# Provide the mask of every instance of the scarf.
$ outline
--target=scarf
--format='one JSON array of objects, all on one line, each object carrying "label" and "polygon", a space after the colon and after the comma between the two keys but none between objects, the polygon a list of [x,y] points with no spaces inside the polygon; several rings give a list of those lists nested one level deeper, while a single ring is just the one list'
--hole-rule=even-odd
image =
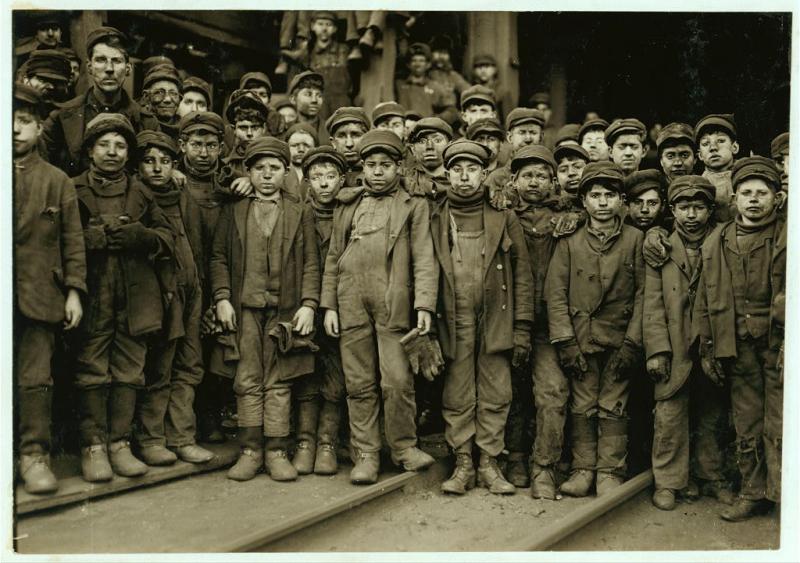
[{"label": "scarf", "polygon": [[398,175],[390,182],[380,187],[375,187],[365,182],[364,186],[365,188],[365,196],[380,197],[392,194],[398,189],[400,182],[400,176]]},{"label": "scarf", "polygon": [[189,176],[196,180],[201,181],[209,181],[215,174],[217,170],[218,166],[218,161],[212,168],[207,171],[201,171],[191,165],[186,157],[184,157],[183,162],[183,168]]},{"label": "scarf", "polygon": [[483,187],[472,194],[464,196],[458,193],[451,187],[447,190],[446,195],[451,207],[458,208],[463,208],[466,212],[468,208],[480,207],[485,197],[485,188]]},{"label": "scarf", "polygon": [[167,185],[155,187],[157,186],[150,187],[157,204],[162,208],[165,208],[177,205],[180,200],[181,191],[171,180]]},{"label": "scarf", "polygon": [[127,178],[124,170],[109,174],[99,170],[94,165],[90,165],[90,168],[87,177],[89,181],[90,187],[97,195],[105,197],[112,197],[124,194],[126,190],[127,182]]},{"label": "scarf", "polygon": [[686,231],[681,224],[676,221],[675,224],[675,228],[683,242],[689,247],[697,247],[705,238],[712,228],[711,222],[707,222],[703,229],[697,232],[693,233]]},{"label": "scarf", "polygon": [[742,216],[737,214],[735,218],[737,236],[744,236],[760,232],[777,221],[777,208],[774,208],[772,212],[768,216],[756,223],[751,225],[745,225],[743,222]]},{"label": "scarf", "polygon": [[321,220],[327,220],[332,219],[335,207],[335,200],[330,204],[325,205],[317,201],[313,194],[313,190],[309,190],[309,203],[316,219]]}]

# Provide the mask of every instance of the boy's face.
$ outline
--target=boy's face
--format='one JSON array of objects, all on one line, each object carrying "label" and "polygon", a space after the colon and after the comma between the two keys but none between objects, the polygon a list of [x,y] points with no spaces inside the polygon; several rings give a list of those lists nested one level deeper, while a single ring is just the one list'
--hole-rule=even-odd
[{"label": "boy's face", "polygon": [[435,68],[445,68],[449,65],[450,61],[450,53],[446,50],[439,49],[432,51],[432,63]]},{"label": "boy's face", "polygon": [[637,171],[645,153],[645,147],[642,142],[641,137],[637,134],[622,134],[615,139],[611,149],[611,157],[614,163],[622,169],[625,175]]},{"label": "boy's face", "polygon": [[609,160],[609,148],[606,142],[604,130],[595,129],[585,132],[580,145],[588,152],[591,162],[605,161]]},{"label": "boy's face", "polygon": [[38,42],[49,47],[56,47],[61,43],[62,35],[62,29],[57,25],[51,23],[39,28],[36,33],[36,37]]},{"label": "boy's face", "polygon": [[752,178],[742,181],[735,189],[735,203],[738,211],[741,216],[750,222],[757,222],[769,216],[775,208],[782,201],[783,193],[777,194],[764,180],[757,178]]},{"label": "boy's face", "polygon": [[366,182],[372,187],[379,188],[384,186],[394,181],[398,173],[398,164],[390,155],[380,152],[374,152],[365,158],[363,168]]},{"label": "boy's face", "polygon": [[308,171],[308,177],[312,195],[317,202],[324,205],[328,205],[333,203],[338,192],[344,183],[345,177],[336,165],[329,162],[321,162],[311,165]]},{"label": "boy's face", "polygon": [[483,64],[474,67],[474,76],[482,83],[486,83],[494,79],[497,75],[498,71],[496,65],[487,64]]},{"label": "boy's face", "polygon": [[295,123],[298,117],[297,111],[294,107],[290,106],[284,106],[279,109],[278,112],[284,119],[284,121],[288,127]]},{"label": "boy's face", "polygon": [[93,145],[89,150],[89,156],[96,168],[103,172],[110,173],[115,173],[121,171],[124,167],[128,158],[128,144],[125,138],[122,134],[115,132],[108,132],[97,138]]},{"label": "boy's face", "polygon": [[199,131],[189,135],[187,139],[180,138],[179,143],[181,151],[185,154],[188,164],[199,171],[203,172],[211,170],[216,167],[221,149],[221,145],[219,137],[215,134]]},{"label": "boy's face", "polygon": [[661,198],[657,190],[651,189],[642,193],[631,199],[628,206],[629,210],[629,216],[636,227],[643,230],[651,227],[659,216],[663,205]]},{"label": "boy's face", "polygon": [[149,147],[143,155],[139,164],[139,173],[141,178],[148,187],[161,187],[167,184],[171,180],[174,164],[172,156],[168,153],[156,147]]},{"label": "boy's face", "polygon": [[159,118],[171,119],[177,111],[179,101],[181,100],[181,95],[176,84],[171,81],[165,80],[157,81],[150,85],[147,92],[153,110]]},{"label": "boy's face", "polygon": [[14,156],[22,156],[31,152],[36,146],[39,137],[42,131],[42,125],[40,119],[29,110],[23,109],[16,109],[13,115],[13,134]]},{"label": "boy's face", "polygon": [[485,181],[487,174],[483,166],[469,159],[461,158],[455,160],[447,171],[451,190],[458,195],[462,197],[469,197],[483,190],[483,182]]},{"label": "boy's face", "polygon": [[522,166],[513,179],[514,185],[521,199],[526,202],[535,204],[544,201],[550,197],[552,193],[553,183],[553,173],[551,169],[547,164],[534,162]]},{"label": "boy's face", "polygon": [[195,90],[187,90],[183,95],[180,103],[177,109],[177,116],[182,117],[196,111],[208,111],[208,105],[205,96],[201,93]]},{"label": "boy's face", "polygon": [[694,167],[695,161],[694,151],[690,145],[684,144],[672,146],[664,148],[661,153],[660,162],[663,171],[670,180],[678,176],[687,175],[691,173]]},{"label": "boy's face", "polygon": [[542,129],[540,125],[532,123],[525,123],[511,128],[507,134],[507,139],[511,146],[513,152],[524,146],[531,145],[539,145],[542,141]]},{"label": "boy's face", "polygon": [[497,116],[496,112],[492,105],[487,103],[470,103],[461,113],[462,120],[469,126],[480,119],[492,118],[496,118]]},{"label": "boy's face", "polygon": [[234,131],[237,141],[246,144],[257,138],[263,136],[265,131],[265,125],[264,123],[247,120],[240,120],[235,123]]},{"label": "boy's face", "polygon": [[403,118],[398,116],[392,116],[383,119],[376,124],[376,128],[379,129],[389,130],[396,134],[401,140],[404,138],[405,132],[405,123]]},{"label": "boy's face", "polygon": [[55,83],[49,79],[37,75],[33,75],[25,78],[26,83],[38,91],[46,98],[50,98],[52,94],[56,89]]},{"label": "boy's face", "polygon": [[334,22],[328,19],[316,19],[311,23],[311,28],[317,39],[317,44],[324,47],[330,43],[337,30],[337,28]]},{"label": "boy's face", "polygon": [[442,153],[450,140],[442,133],[435,130],[419,135],[413,145],[413,151],[416,158],[427,170],[435,170],[443,164]]},{"label": "boy's face", "polygon": [[410,59],[408,65],[409,70],[412,75],[418,77],[424,76],[430,67],[430,61],[423,55],[413,55]]},{"label": "boy's face", "polygon": [[491,159],[493,161],[497,159],[501,145],[501,140],[498,136],[486,133],[483,133],[476,136],[475,141],[489,148],[492,154]]},{"label": "boy's face", "polygon": [[735,156],[739,150],[739,146],[737,142],[732,140],[730,136],[726,133],[721,131],[710,131],[702,135],[698,144],[698,154],[699,158],[704,164],[708,168],[713,171],[720,171],[727,170],[732,164]]},{"label": "boy's face", "polygon": [[366,132],[362,124],[350,122],[339,126],[335,131],[331,140],[333,146],[345,159],[350,167],[361,159],[355,147]]},{"label": "boy's face", "polygon": [[267,87],[263,84],[258,82],[253,82],[247,85],[247,90],[255,94],[262,102],[266,106],[268,106],[271,96],[271,94]]},{"label": "boy's face", "polygon": [[779,155],[774,159],[777,168],[781,174],[781,179],[782,189],[784,192],[788,192],[789,171],[789,148],[787,147],[782,149]]},{"label": "boy's face", "polygon": [[113,94],[120,90],[131,69],[124,53],[120,50],[103,43],[99,43],[93,46],[90,59],[87,63],[87,73],[92,80],[95,87],[108,94]]},{"label": "boy's face", "polygon": [[676,222],[688,233],[694,233],[702,231],[707,224],[710,218],[712,210],[709,202],[702,198],[697,198],[691,199],[686,198],[677,200],[670,206]]},{"label": "boy's face", "polygon": [[556,172],[560,188],[570,194],[576,194],[582,177],[584,168],[587,164],[585,160],[577,156],[567,155],[559,161]]},{"label": "boy's face", "polygon": [[404,129],[403,140],[407,140],[410,132],[414,127],[418,121],[417,119],[404,119]]},{"label": "boy's face", "polygon": [[291,163],[295,166],[301,166],[303,158],[308,151],[315,147],[314,139],[310,134],[300,131],[299,131],[292,134],[287,143],[289,146],[291,157]]},{"label": "boy's face", "polygon": [[585,193],[582,200],[584,207],[591,219],[600,222],[608,222],[618,215],[623,202],[623,198],[619,192],[608,188],[600,183],[596,183]]},{"label": "boy's face", "polygon": [[284,180],[286,172],[286,167],[283,162],[279,158],[271,156],[263,156],[254,161],[248,171],[249,178],[257,194],[266,197],[273,195],[281,189],[284,185]]},{"label": "boy's face", "polygon": [[292,94],[291,99],[296,108],[298,113],[310,119],[312,119],[317,116],[321,108],[323,101],[323,93],[319,88],[311,87],[305,87],[297,90]]},{"label": "boy's face", "polygon": [[80,61],[74,59],[70,59],[70,65],[71,73],[69,81],[70,86],[74,85],[77,81],[80,73]]}]

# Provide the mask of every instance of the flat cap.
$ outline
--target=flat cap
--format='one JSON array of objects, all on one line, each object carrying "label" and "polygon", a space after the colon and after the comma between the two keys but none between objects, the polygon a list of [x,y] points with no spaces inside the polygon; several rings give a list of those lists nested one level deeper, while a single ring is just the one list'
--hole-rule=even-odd
[{"label": "flat cap", "polygon": [[235,114],[237,109],[242,108],[251,109],[260,113],[265,122],[268,114],[268,109],[257,95],[248,90],[240,89],[236,89],[230,96],[228,106],[225,112],[225,116],[232,125],[235,121]]},{"label": "flat cap", "polygon": [[451,127],[448,123],[441,119],[436,117],[426,117],[419,120],[414,126],[409,134],[409,141],[414,142],[421,136],[425,134],[439,132],[446,136],[448,140],[453,138],[453,132]]},{"label": "flat cap", "polygon": [[329,162],[333,164],[338,168],[340,172],[344,172],[347,168],[347,164],[344,156],[330,145],[321,145],[310,150],[303,156],[302,167],[305,174],[313,164],[324,162]]},{"label": "flat cap", "polygon": [[403,144],[396,134],[388,130],[380,129],[372,129],[362,136],[357,146],[358,153],[362,159],[375,152],[383,152],[389,155],[397,161],[401,160],[403,156]]},{"label": "flat cap", "polygon": [[181,87],[181,92],[194,91],[200,92],[206,99],[208,107],[211,107],[212,102],[211,87],[205,80],[195,76],[189,76],[183,80]]},{"label": "flat cap", "polygon": [[149,147],[157,147],[170,153],[174,158],[178,153],[178,149],[176,143],[170,136],[163,132],[150,130],[141,130],[136,137],[137,145],[138,149],[143,150]]},{"label": "flat cap", "polygon": [[545,119],[544,114],[540,110],[521,107],[517,107],[510,111],[506,118],[506,130],[509,131],[514,127],[528,123],[536,124],[543,128],[545,124]]},{"label": "flat cap", "polygon": [[578,190],[578,194],[582,195],[589,191],[592,185],[599,182],[606,186],[619,192],[624,194],[624,173],[620,167],[610,161],[599,161],[597,162],[591,162],[584,168]]},{"label": "flat cap", "polygon": [[462,139],[458,139],[448,144],[443,151],[443,159],[445,168],[449,169],[454,162],[459,159],[466,159],[479,164],[484,168],[492,156],[488,148],[482,144],[473,141]]},{"label": "flat cap", "polygon": [[71,69],[70,60],[60,50],[52,49],[33,50],[26,64],[26,76],[40,76],[52,80],[63,82],[67,82],[71,74]]},{"label": "flat cap", "polygon": [[296,122],[285,132],[284,137],[288,143],[293,133],[301,132],[309,135],[312,137],[315,146],[319,144],[318,132],[317,129],[307,122]]},{"label": "flat cap", "polygon": [[529,98],[529,102],[534,106],[541,104],[545,104],[550,105],[551,99],[549,93],[545,92],[536,92]]},{"label": "flat cap", "polygon": [[338,107],[331,116],[327,120],[325,124],[327,131],[332,135],[337,128],[348,123],[360,123],[367,131],[370,127],[370,122],[365,112],[361,107],[351,106]]},{"label": "flat cap", "polygon": [[424,43],[417,42],[410,45],[408,49],[408,57],[410,58],[415,55],[423,55],[429,60],[431,59],[432,55],[430,46]]},{"label": "flat cap", "polygon": [[698,143],[704,132],[716,130],[721,130],[727,133],[734,141],[737,137],[735,118],[734,114],[709,114],[699,120],[695,126],[694,130],[695,136],[695,142]]},{"label": "flat cap", "polygon": [[678,177],[671,182],[668,189],[668,199],[669,203],[673,203],[679,199],[693,199],[699,197],[706,199],[710,203],[715,203],[715,188],[711,182],[704,177],[699,175],[684,175]]},{"label": "flat cap", "polygon": [[539,162],[550,166],[554,175],[557,167],[557,165],[552,152],[546,147],[542,145],[527,145],[518,150],[512,159],[510,165],[512,173],[515,173],[528,163]]},{"label": "flat cap", "polygon": [[591,159],[587,151],[581,146],[576,143],[568,142],[557,145],[553,153],[554,158],[557,164],[564,158],[568,156],[574,156],[582,159],[587,162]]},{"label": "flat cap", "polygon": [[152,67],[148,73],[144,77],[142,86],[144,90],[148,88],[154,83],[160,81],[169,81],[175,84],[180,92],[182,85],[182,81],[175,67],[167,64],[160,64]]},{"label": "flat cap", "polygon": [[570,142],[578,144],[578,133],[580,129],[580,124],[574,123],[568,123],[563,126],[557,131],[555,145],[558,146],[561,144]]},{"label": "flat cap", "polygon": [[324,79],[321,74],[311,71],[304,71],[294,76],[289,85],[287,92],[290,96],[292,94],[297,90],[303,88],[316,88],[324,91]]},{"label": "flat cap", "polygon": [[496,108],[496,100],[494,90],[485,86],[478,84],[465,89],[461,94],[460,103],[462,110],[466,108],[469,103],[476,103],[488,104],[495,108]]},{"label": "flat cap", "polygon": [[578,142],[581,143],[583,137],[588,131],[595,130],[599,130],[605,132],[609,125],[607,121],[601,118],[593,118],[585,121],[580,127],[578,134]]},{"label": "flat cap", "polygon": [[91,55],[92,50],[94,46],[99,43],[111,41],[116,41],[125,49],[127,55],[127,49],[128,39],[121,31],[115,28],[107,26],[102,26],[93,30],[88,34],[86,42],[86,48],[87,54]]},{"label": "flat cap", "polygon": [[287,167],[291,159],[290,151],[287,143],[271,136],[265,136],[256,139],[249,143],[245,151],[244,160],[245,167],[249,167],[255,159],[268,156],[275,157],[281,160]]},{"label": "flat cap", "polygon": [[648,169],[634,172],[625,178],[625,192],[629,200],[649,190],[654,189],[658,191],[660,197],[663,199],[664,183],[663,176],[660,170]]},{"label": "flat cap", "polygon": [[770,151],[772,158],[776,158],[780,156],[783,150],[788,150],[790,140],[790,136],[788,132],[780,134],[773,139],[771,143]]},{"label": "flat cap", "polygon": [[35,88],[20,82],[14,84],[14,100],[15,104],[23,104],[26,106],[32,106],[40,118],[47,116],[47,110],[42,98],[42,94]]},{"label": "flat cap", "polygon": [[271,99],[270,105],[276,110],[286,107],[290,107],[296,109],[295,105],[287,95],[281,95],[280,97],[276,96]]},{"label": "flat cap", "polygon": [[262,72],[255,71],[246,73],[241,77],[240,82],[239,88],[244,89],[248,83],[253,82],[260,84],[265,86],[271,95],[273,89],[271,82],[269,78],[266,74]]},{"label": "flat cap", "polygon": [[373,110],[371,117],[373,126],[377,124],[382,119],[390,117],[397,117],[404,118],[406,110],[402,105],[394,101],[387,101],[376,105]]},{"label": "flat cap", "polygon": [[50,25],[55,24],[60,27],[64,25],[65,21],[64,22],[65,17],[64,13],[60,11],[50,10],[37,10],[32,13],[33,23],[36,29],[42,29]]},{"label": "flat cap", "polygon": [[690,125],[683,123],[673,122],[662,128],[657,137],[656,144],[659,151],[667,146],[673,146],[681,144],[685,144],[695,148],[694,131]]},{"label": "flat cap", "polygon": [[479,54],[474,57],[472,65],[475,67],[484,65],[497,66],[496,58],[492,55],[487,53],[482,53],[484,54]]},{"label": "flat cap", "polygon": [[620,135],[627,134],[634,134],[640,137],[641,140],[644,140],[646,133],[646,129],[643,123],[637,119],[633,118],[615,119],[608,127],[605,132],[606,143],[611,147]]},{"label": "flat cap", "polygon": [[776,191],[781,190],[781,176],[773,160],[769,159],[764,156],[755,156],[747,157],[737,160],[733,167],[732,176],[732,186],[735,193],[738,184],[750,178],[759,178],[765,181]]},{"label": "flat cap", "polygon": [[311,11],[310,20],[312,22],[319,19],[324,19],[332,21],[335,23],[338,19],[336,13],[332,11],[319,10]]},{"label": "flat cap", "polygon": [[174,61],[170,58],[166,56],[162,55],[155,55],[147,58],[142,61],[142,71],[144,75],[148,74],[155,66],[162,65],[168,65],[174,68],[175,66]]},{"label": "flat cap", "polygon": [[137,144],[135,131],[127,117],[119,113],[101,113],[88,122],[84,131],[83,138],[83,147],[88,148],[101,136],[109,132],[118,132],[127,140],[129,149],[133,149]]},{"label": "flat cap", "polygon": [[466,134],[466,138],[470,140],[475,140],[480,134],[489,134],[501,139],[505,139],[505,132],[500,122],[497,118],[484,118],[476,121],[467,127]]},{"label": "flat cap", "polygon": [[418,111],[413,109],[407,109],[404,114],[404,118],[407,120],[414,120],[418,121],[422,119],[423,115]]},{"label": "flat cap", "polygon": [[60,52],[71,61],[76,61],[80,62],[80,58],[75,50],[69,47],[63,46],[56,49]]},{"label": "flat cap", "polygon": [[208,111],[194,111],[182,117],[179,123],[179,134],[187,134],[201,130],[223,137],[225,132],[223,120],[218,114]]}]

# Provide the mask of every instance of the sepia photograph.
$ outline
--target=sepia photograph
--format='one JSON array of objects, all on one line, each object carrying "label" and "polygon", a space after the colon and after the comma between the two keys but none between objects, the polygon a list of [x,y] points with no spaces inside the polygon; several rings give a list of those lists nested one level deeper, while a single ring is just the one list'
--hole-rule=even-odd
[{"label": "sepia photograph", "polygon": [[783,456],[784,427],[799,423],[789,370],[800,363],[785,352],[785,336],[797,342],[797,297],[787,291],[798,270],[789,200],[791,86],[794,13],[766,4],[688,11],[655,5],[564,12],[565,6],[488,5],[455,11],[395,1],[367,11],[343,1],[303,10],[231,5],[89,6],[4,5],[7,133],[4,164],[6,360],[3,394],[5,560],[131,561],[307,561],[517,561],[621,561],[631,551],[641,560],[797,561],[798,483],[782,482],[782,466],[797,480],[795,441]]}]

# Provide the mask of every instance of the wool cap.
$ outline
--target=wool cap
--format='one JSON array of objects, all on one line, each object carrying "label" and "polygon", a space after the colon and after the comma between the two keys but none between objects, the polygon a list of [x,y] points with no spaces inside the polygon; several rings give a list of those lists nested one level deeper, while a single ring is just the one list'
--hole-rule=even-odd
[{"label": "wool cap", "polygon": [[277,95],[271,99],[270,105],[276,110],[286,107],[290,107],[296,110],[296,106],[287,95],[277,96]]},{"label": "wool cap", "polygon": [[86,42],[86,48],[87,54],[91,55],[92,50],[95,45],[102,42],[106,42],[110,40],[117,40],[126,50],[127,55],[127,49],[128,39],[121,31],[113,27],[106,26],[102,26],[93,30],[88,34]]},{"label": "wool cap", "polygon": [[610,161],[599,161],[597,162],[590,162],[584,169],[579,185],[578,192],[581,196],[588,192],[592,185],[599,182],[607,187],[624,194],[624,173],[620,167]]},{"label": "wool cap", "polygon": [[291,159],[290,151],[287,143],[271,136],[265,136],[256,139],[249,143],[245,151],[244,160],[245,167],[249,167],[255,159],[267,156],[275,157],[281,160],[287,167]]},{"label": "wool cap", "polygon": [[244,89],[249,82],[255,82],[262,85],[266,86],[268,93],[271,94],[273,90],[271,82],[267,75],[265,73],[256,71],[246,73],[241,77],[240,82],[239,88]]},{"label": "wool cap", "polygon": [[581,146],[576,143],[566,142],[557,146],[553,152],[553,156],[557,164],[566,156],[575,156],[580,158],[587,162],[590,160],[588,152]]},{"label": "wool cap", "polygon": [[695,142],[698,143],[704,132],[716,130],[721,130],[725,132],[734,140],[737,138],[736,124],[734,114],[709,114],[698,121],[694,128],[695,136]]},{"label": "wool cap", "polygon": [[479,54],[474,57],[472,65],[475,67],[485,65],[497,66],[497,62],[495,57],[490,54],[485,53],[483,54]]},{"label": "wool cap", "polygon": [[319,144],[318,133],[317,129],[308,123],[306,122],[298,122],[289,127],[284,136],[287,142],[288,142],[292,135],[297,132],[301,132],[310,135],[314,141],[315,146]]},{"label": "wool cap", "polygon": [[325,124],[326,128],[330,135],[333,135],[336,129],[345,124],[350,123],[357,123],[362,125],[367,131],[371,125],[368,117],[365,112],[361,107],[351,106],[338,107],[331,116],[327,120]]},{"label": "wool cap", "polygon": [[65,82],[69,80],[71,73],[71,68],[70,61],[64,53],[59,50],[53,49],[42,49],[32,51],[25,65],[27,76],[40,76],[47,79],[56,81]]},{"label": "wool cap", "polygon": [[86,126],[83,137],[83,144],[84,148],[90,148],[99,137],[108,132],[116,132],[121,134],[126,139],[130,150],[137,145],[136,134],[134,129],[127,117],[119,113],[100,113],[90,121]]},{"label": "wool cap", "polygon": [[310,21],[312,22],[316,20],[321,19],[329,20],[335,23],[338,19],[335,12],[331,11],[319,10],[315,10],[317,11],[312,11],[310,17]]},{"label": "wool cap", "polygon": [[536,162],[540,162],[549,165],[554,175],[557,167],[553,154],[548,148],[542,145],[527,145],[518,150],[512,159],[510,165],[512,173],[517,173],[524,165]]},{"label": "wool cap", "polygon": [[382,119],[390,117],[396,117],[405,118],[406,109],[402,105],[394,101],[386,101],[388,102],[383,102],[375,106],[372,112],[371,118],[373,127]]},{"label": "wool cap", "polygon": [[184,135],[200,130],[215,134],[221,138],[224,136],[224,124],[222,119],[218,114],[208,111],[194,111],[182,117],[179,123],[179,134]]},{"label": "wool cap", "polygon": [[404,118],[407,120],[414,120],[418,121],[422,119],[423,115],[418,111],[413,109],[407,109],[404,114]]},{"label": "wool cap", "polygon": [[47,109],[43,101],[42,94],[35,88],[20,82],[14,84],[14,98],[15,106],[16,108],[18,103],[26,106],[32,106],[39,117],[42,118],[46,117],[47,113]]},{"label": "wool cap", "polygon": [[69,47],[63,46],[62,47],[58,47],[58,51],[62,53],[68,60],[80,62],[80,58],[75,50]]},{"label": "wool cap", "polygon": [[149,130],[143,130],[137,134],[136,139],[138,149],[143,150],[147,149],[149,147],[156,147],[165,150],[171,154],[174,159],[177,156],[178,152],[177,146],[172,138],[164,132]]},{"label": "wool cap", "polygon": [[582,143],[583,136],[588,132],[594,130],[599,130],[605,133],[606,129],[609,127],[609,123],[605,120],[601,118],[594,118],[586,121],[581,125],[578,134],[578,142]]},{"label": "wool cap", "polygon": [[169,81],[175,84],[180,92],[183,84],[183,83],[175,67],[167,64],[160,64],[152,67],[143,80],[143,89],[147,89],[154,83],[160,81]]},{"label": "wool cap", "polygon": [[409,141],[414,142],[419,139],[419,137],[426,134],[438,132],[444,134],[448,139],[452,139],[453,135],[453,131],[450,125],[440,118],[434,117],[428,117],[418,120],[409,134]]},{"label": "wool cap", "polygon": [[643,141],[646,134],[646,129],[643,123],[637,119],[633,118],[625,118],[623,119],[616,119],[609,125],[605,132],[606,143],[610,146],[612,146],[617,138],[624,134],[633,134],[638,135]]},{"label": "wool cap", "polygon": [[773,160],[765,157],[756,155],[756,156],[747,157],[737,160],[733,167],[732,176],[732,186],[734,191],[736,191],[738,184],[749,178],[760,178],[764,180],[776,191],[781,190],[781,176]]},{"label": "wool cap", "polygon": [[477,103],[488,104],[495,108],[496,108],[496,102],[494,90],[485,86],[478,84],[465,89],[461,94],[460,101],[460,105],[463,111],[469,103]]},{"label": "wool cap", "polygon": [[673,122],[662,128],[657,137],[656,143],[659,154],[663,148],[684,144],[695,148],[695,142],[694,131],[690,125],[678,122]]},{"label": "wool cap", "polygon": [[770,151],[772,158],[776,158],[780,156],[782,151],[789,148],[790,136],[788,132],[783,133],[775,137],[771,143]]},{"label": "wool cap", "polygon": [[294,76],[289,85],[287,92],[290,96],[297,90],[304,88],[316,88],[324,91],[324,79],[321,74],[311,71],[304,71]]},{"label": "wool cap", "polygon": [[580,129],[580,124],[574,123],[568,123],[563,126],[557,131],[555,145],[556,147],[565,143],[571,143],[578,144],[578,133]]},{"label": "wool cap", "polygon": [[625,187],[626,195],[629,201],[643,193],[651,189],[656,189],[663,200],[664,194],[664,181],[661,171],[652,169],[648,169],[634,172],[625,178]]},{"label": "wool cap", "polygon": [[396,134],[390,131],[381,129],[372,129],[362,136],[357,146],[358,153],[362,159],[375,152],[383,152],[388,154],[397,161],[401,160],[403,156],[403,144]]},{"label": "wool cap", "polygon": [[184,93],[188,91],[196,91],[202,93],[206,99],[207,105],[210,109],[212,102],[211,88],[208,82],[198,77],[190,76],[183,80],[181,87],[181,91]]},{"label": "wool cap", "polygon": [[343,156],[335,149],[329,145],[321,145],[310,150],[305,154],[302,163],[302,168],[305,175],[313,164],[323,162],[329,162],[333,164],[338,168],[340,172],[344,172],[347,168],[347,163]]},{"label": "wool cap", "polygon": [[476,142],[464,139],[458,139],[448,144],[443,151],[443,159],[445,168],[449,169],[454,162],[459,159],[466,159],[479,164],[484,168],[492,156],[488,148],[481,144]]},{"label": "wool cap", "polygon": [[470,140],[475,140],[480,134],[490,134],[502,140],[505,138],[505,131],[497,118],[484,118],[474,122],[466,128],[466,138]]},{"label": "wool cap", "polygon": [[228,107],[226,109],[225,114],[228,120],[232,125],[235,121],[235,113],[237,109],[242,108],[252,109],[260,113],[265,123],[268,115],[268,109],[257,95],[248,90],[237,89],[230,95]]},{"label": "wool cap", "polygon": [[699,175],[684,175],[678,177],[670,183],[668,190],[668,200],[670,205],[679,199],[693,199],[698,197],[702,197],[712,204],[715,202],[715,188],[708,179]]},{"label": "wool cap", "polygon": [[544,114],[540,110],[521,107],[517,107],[510,111],[506,118],[506,130],[508,131],[517,126],[528,123],[539,125],[540,127],[544,127],[545,123],[545,119]]}]

